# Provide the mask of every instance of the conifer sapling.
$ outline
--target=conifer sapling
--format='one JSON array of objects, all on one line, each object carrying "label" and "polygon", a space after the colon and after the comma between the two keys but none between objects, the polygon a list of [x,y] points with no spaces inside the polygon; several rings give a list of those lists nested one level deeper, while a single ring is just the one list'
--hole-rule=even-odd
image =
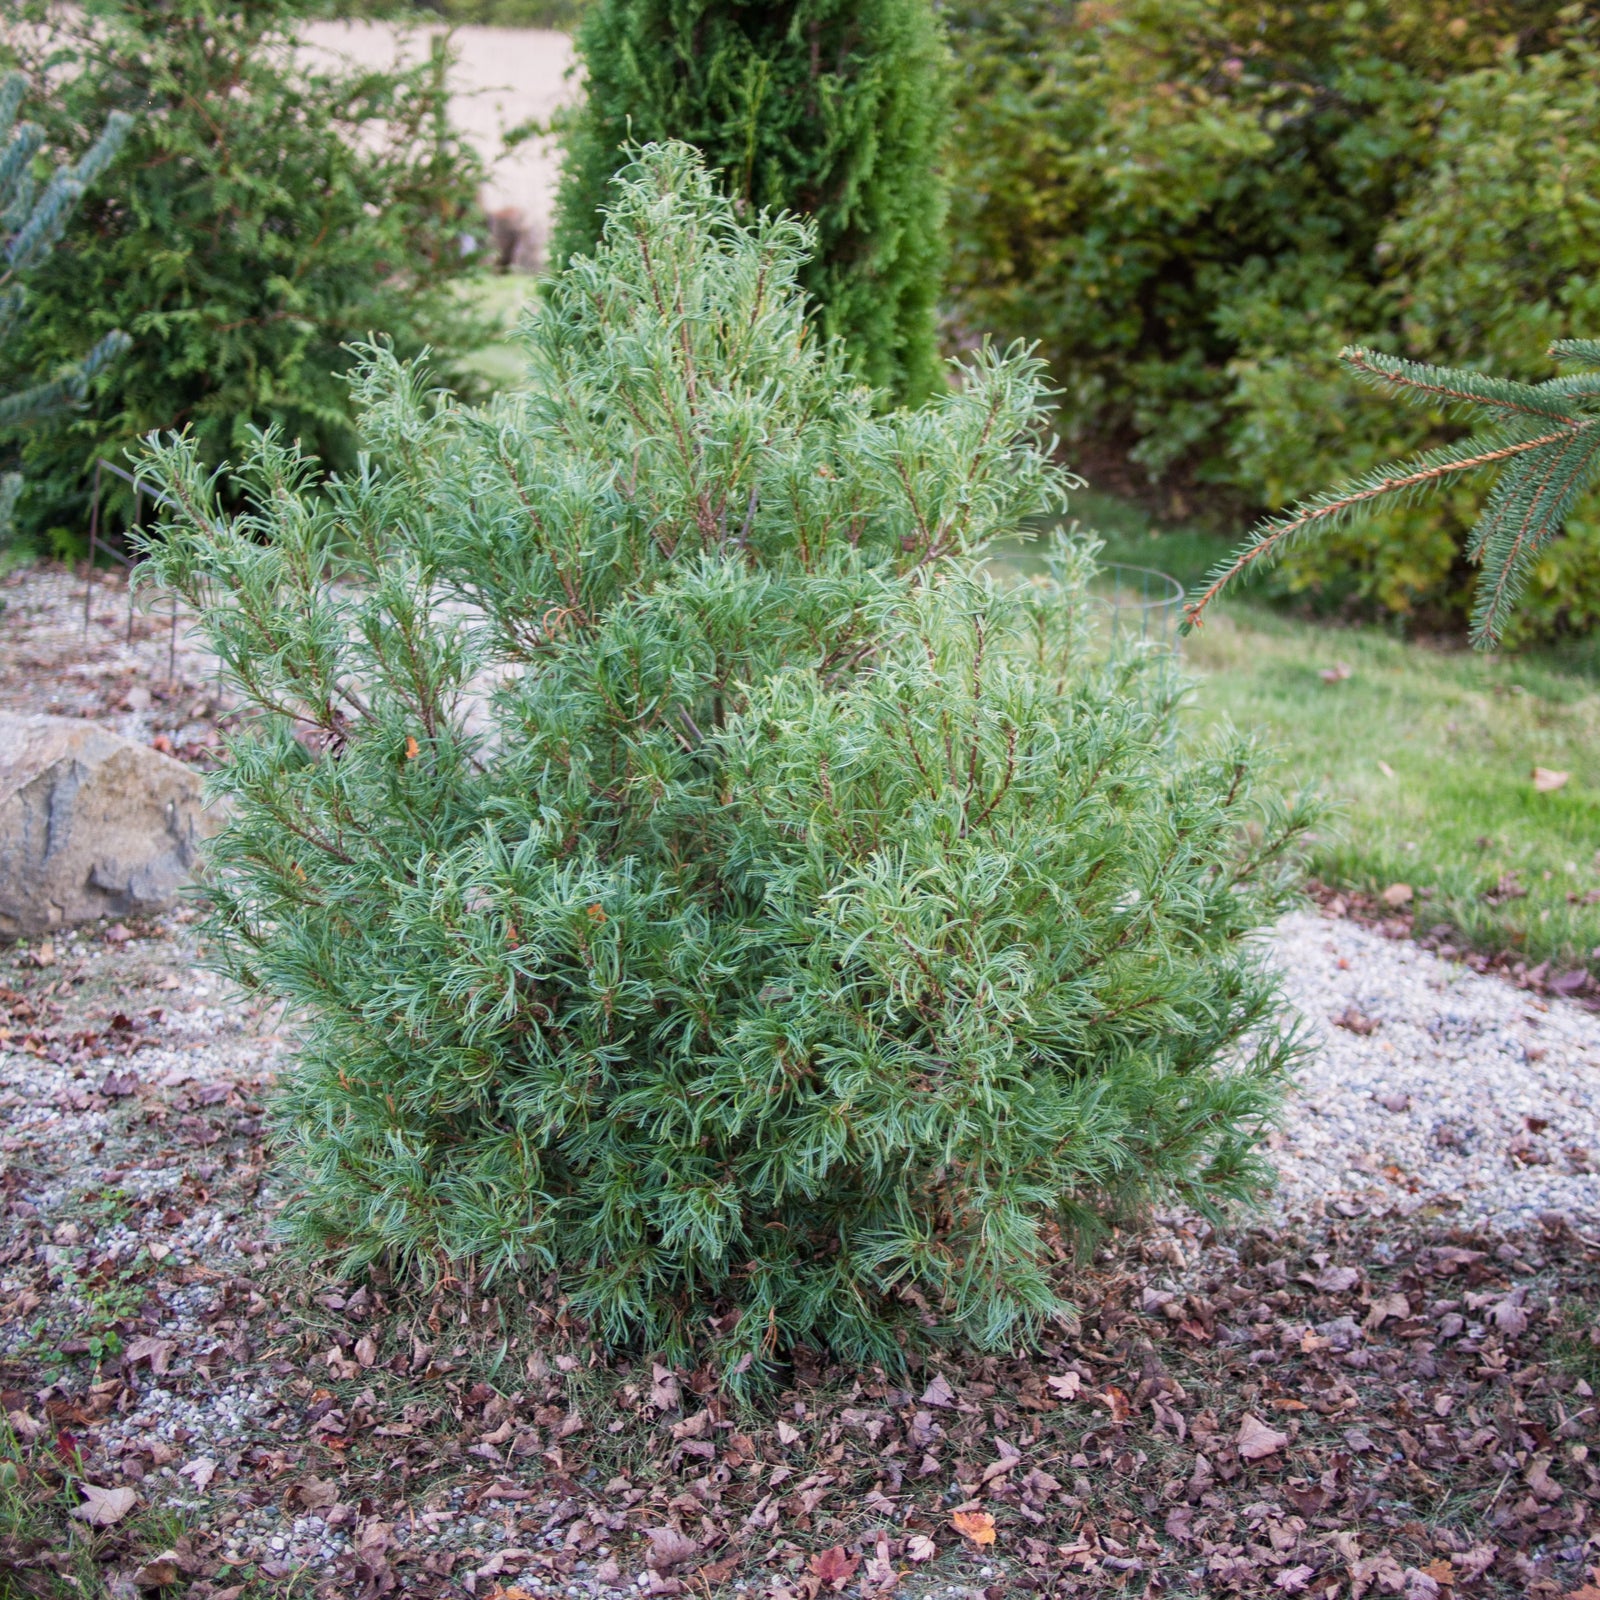
[{"label": "conifer sapling", "polygon": [[1062,1251],[1108,1207],[1166,1194],[1209,1207],[1258,1183],[1255,1149],[1291,1049],[1255,932],[1287,902],[1303,808],[1262,787],[1248,741],[1178,744],[1170,672],[1142,655],[1097,665],[1083,622],[1084,550],[1063,546],[1052,583],[1008,591],[982,575],[984,546],[1061,500],[1035,362],[982,350],[926,409],[881,415],[808,326],[797,278],[813,234],[788,216],[739,220],[691,149],[650,146],[618,183],[599,251],[571,263],[526,329],[529,387],[474,411],[428,389],[420,369],[370,349],[356,382],[369,456],[324,497],[306,491],[308,464],[270,435],[244,464],[250,509],[228,526],[196,452],[180,439],[157,447],[146,469],[188,510],[151,559],[194,606],[254,717],[217,783],[234,807],[212,855],[213,928],[234,976],[297,1009],[305,1042],[278,1099],[278,1147],[292,1184],[286,1224],[305,1245],[343,1260],[506,1281],[547,1273],[606,1340],[681,1353],[696,1344],[747,1379],[796,1340],[887,1363],[929,1339],[1008,1347],[1064,1309],[1051,1275]]}]

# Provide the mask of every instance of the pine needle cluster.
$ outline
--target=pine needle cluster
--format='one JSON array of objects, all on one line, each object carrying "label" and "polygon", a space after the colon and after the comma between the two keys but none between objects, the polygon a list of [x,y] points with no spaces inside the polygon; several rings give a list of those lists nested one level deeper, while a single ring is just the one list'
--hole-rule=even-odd
[{"label": "pine needle cluster", "polygon": [[[47,259],[87,189],[115,159],[132,125],[132,117],[119,111],[108,117],[98,141],[75,162],[59,163],[47,182],[41,182],[34,169],[45,137],[39,124],[17,120],[28,88],[24,74],[14,71],[0,81],[0,350],[11,349],[26,312],[25,279]],[[93,376],[128,347],[127,334],[114,329],[102,336],[82,359],[67,365],[48,378],[0,393],[0,434],[14,433],[81,400]],[[8,542],[22,481],[19,473],[0,474],[0,547]]]},{"label": "pine needle cluster", "polygon": [[1575,506],[1600,476],[1600,340],[1558,340],[1550,349],[1552,359],[1588,369],[1529,384],[1463,369],[1420,364],[1357,347],[1341,351],[1341,360],[1358,375],[1416,405],[1470,414],[1480,425],[1465,438],[1382,467],[1312,497],[1259,524],[1233,556],[1218,565],[1186,606],[1187,627],[1200,626],[1207,606],[1232,581],[1250,571],[1270,566],[1309,534],[1347,524],[1390,502],[1411,500],[1451,482],[1493,472],[1497,477],[1468,540],[1467,558],[1479,567],[1471,635],[1477,648],[1496,648],[1542,552],[1560,535]]},{"label": "pine needle cluster", "polygon": [[984,545],[1061,499],[1037,365],[1021,353],[974,355],[955,389],[924,409],[882,415],[807,324],[798,279],[813,233],[788,216],[740,220],[689,147],[648,147],[619,184],[600,249],[571,263],[527,326],[528,389],[464,409],[382,348],[369,349],[356,381],[369,457],[325,495],[306,493],[307,463],[269,435],[244,465],[251,507],[226,525],[197,452],[181,439],[157,447],[146,469],[188,510],[151,559],[193,604],[255,717],[218,780],[234,811],[213,852],[214,929],[233,975],[299,1011],[305,1044],[277,1108],[291,1231],[307,1248],[423,1274],[552,1275],[607,1341],[680,1352],[695,1345],[747,1380],[797,1340],[888,1363],[930,1338],[1006,1347],[1063,1309],[1051,1270],[1105,1207],[1164,1194],[1211,1206],[1259,1181],[1253,1154],[1291,1048],[1254,932],[1285,903],[1304,809],[1263,789],[1249,744],[1177,745],[1171,675],[1141,656],[1096,666],[1083,607],[1084,550],[1063,547],[1052,583],[1006,591],[981,575]]}]

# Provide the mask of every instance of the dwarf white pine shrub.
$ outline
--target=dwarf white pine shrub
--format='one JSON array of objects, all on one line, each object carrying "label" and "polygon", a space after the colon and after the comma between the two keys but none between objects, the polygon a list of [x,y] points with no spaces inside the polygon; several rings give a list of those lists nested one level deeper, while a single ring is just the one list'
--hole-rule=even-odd
[{"label": "dwarf white pine shrub", "polygon": [[1051,1270],[1074,1235],[1107,1205],[1173,1192],[1204,1206],[1257,1181],[1252,1155],[1289,1049],[1253,933],[1284,904],[1300,810],[1261,790],[1248,746],[1180,747],[1162,673],[1091,665],[1079,625],[1082,559],[1070,553],[1055,585],[1004,593],[976,569],[986,541],[1059,500],[1036,366],[1021,355],[974,357],[954,391],[922,410],[881,416],[809,332],[795,278],[810,236],[790,218],[741,226],[686,146],[650,147],[621,179],[598,254],[573,261],[527,328],[528,390],[465,410],[376,348],[357,378],[370,460],[323,496],[292,449],[264,438],[245,467],[252,509],[225,528],[191,447],[163,444],[146,469],[193,513],[151,551],[156,570],[192,602],[256,717],[218,780],[235,809],[214,850],[214,929],[234,975],[298,1009],[305,1043],[278,1103],[279,1153],[293,1174],[287,1224],[306,1245],[423,1274],[552,1275],[607,1340],[675,1351],[700,1342],[737,1373],[800,1339],[882,1361],[929,1337],[1004,1347],[1061,1309]]}]

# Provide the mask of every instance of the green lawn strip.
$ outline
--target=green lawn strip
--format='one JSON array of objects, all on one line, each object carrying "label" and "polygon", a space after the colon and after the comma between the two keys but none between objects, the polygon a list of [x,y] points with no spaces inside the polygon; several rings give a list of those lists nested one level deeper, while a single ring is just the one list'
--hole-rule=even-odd
[{"label": "green lawn strip", "polygon": [[[1228,719],[1272,739],[1298,782],[1318,784],[1339,803],[1340,815],[1314,845],[1310,870],[1330,884],[1374,893],[1400,881],[1416,889],[1415,924],[1420,933],[1445,922],[1478,949],[1515,951],[1531,964],[1600,966],[1600,904],[1584,901],[1600,887],[1600,654],[1588,639],[1547,651],[1487,656],[1431,643],[1406,641],[1388,629],[1315,623],[1263,605],[1234,599],[1212,613],[1202,634],[1182,641],[1183,664],[1196,679],[1194,705],[1200,727]],[[1154,566],[1192,585],[1227,542],[1191,529],[1163,530],[1142,512],[1110,497],[1088,493],[1075,497],[1072,511],[1106,540],[1105,560]],[[1534,766],[1570,774],[1562,789],[1540,793],[1531,781]],[[1321,676],[1345,663],[1351,676],[1329,683]]]},{"label": "green lawn strip", "polygon": [[[1587,963],[1600,940],[1600,906],[1585,897],[1600,890],[1600,697],[1589,682],[1515,657],[1487,658],[1400,641],[1374,629],[1330,629],[1235,605],[1184,646],[1185,663],[1197,676],[1196,709],[1205,724],[1223,720],[1260,729],[1279,746],[1298,781],[1320,784],[1340,805],[1341,817],[1315,844],[1311,869],[1326,880],[1375,892],[1400,881],[1416,889],[1416,926],[1450,923],[1475,945],[1515,949],[1532,962]],[[1570,774],[1562,789],[1540,793],[1532,783],[1534,766]],[[1323,680],[1341,662],[1353,670],[1340,682]]]}]

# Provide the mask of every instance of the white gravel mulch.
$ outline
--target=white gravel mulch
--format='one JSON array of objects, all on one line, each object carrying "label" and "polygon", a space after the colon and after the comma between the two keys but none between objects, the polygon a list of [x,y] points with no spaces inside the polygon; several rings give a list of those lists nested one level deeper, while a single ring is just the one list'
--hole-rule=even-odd
[{"label": "white gravel mulch", "polygon": [[1282,1178],[1276,1206],[1288,1215],[1371,1210],[1445,1217],[1470,1225],[1512,1228],[1555,1211],[1579,1226],[1600,1219],[1600,1017],[1560,997],[1539,998],[1494,975],[1478,975],[1404,940],[1393,940],[1350,922],[1303,911],[1284,919],[1275,932],[1274,952],[1285,973],[1287,993],[1306,1021],[1316,1046],[1299,1070],[1272,1153]]},{"label": "white gravel mulch", "polygon": [[221,744],[216,725],[229,708],[216,679],[217,661],[193,631],[188,613],[180,607],[175,620],[172,599],[149,588],[130,596],[127,580],[121,572],[97,571],[87,600],[83,572],[55,563],[41,563],[0,576],[0,711],[87,718],[121,735],[204,767]]}]

